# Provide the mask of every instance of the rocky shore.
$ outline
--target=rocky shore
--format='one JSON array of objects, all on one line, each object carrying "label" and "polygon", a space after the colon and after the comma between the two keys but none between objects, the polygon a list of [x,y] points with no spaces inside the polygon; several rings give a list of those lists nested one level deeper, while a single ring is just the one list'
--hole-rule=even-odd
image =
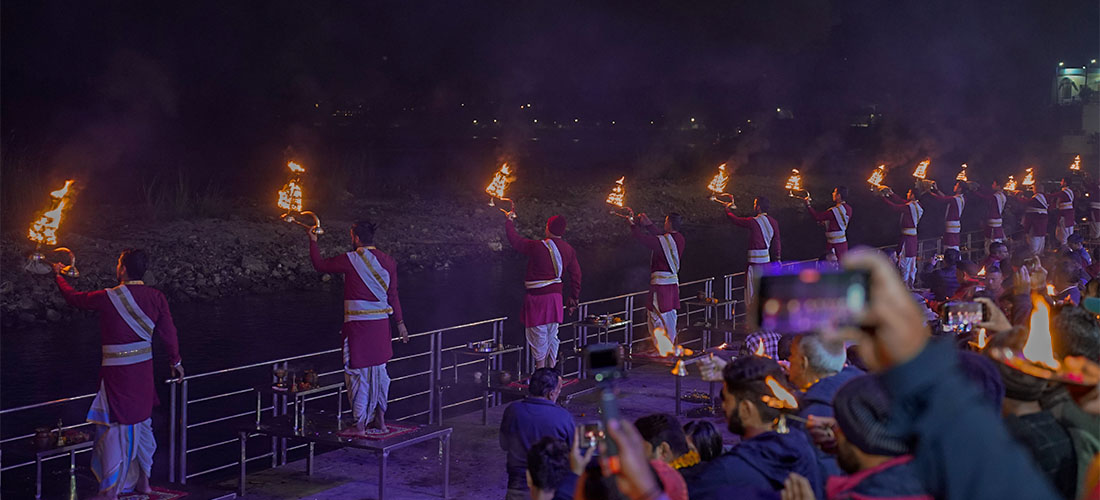
[{"label": "rocky shore", "polygon": [[[261,294],[290,289],[319,290],[341,286],[339,278],[315,272],[309,262],[306,229],[280,221],[271,206],[243,201],[222,218],[159,222],[143,219],[141,206],[88,207],[78,203],[60,231],[61,243],[76,252],[81,276],[71,282],[78,290],[92,290],[116,285],[114,274],[118,254],[127,247],[145,248],[153,259],[145,281],[165,292],[171,301],[211,300],[234,294]],[[389,199],[353,200],[319,210],[326,233],[319,239],[323,253],[328,257],[349,249],[348,228],[357,217],[366,217],[380,224],[376,245],[397,258],[403,273],[431,272],[479,259],[502,259],[507,255],[503,229],[504,216],[477,192],[446,199],[426,199],[411,195]],[[66,320],[79,312],[65,304],[50,276],[31,275],[22,269],[33,247],[23,232],[9,226],[0,240],[0,322],[6,329]],[[559,212],[569,220],[568,239],[575,245],[595,244],[624,236],[623,220],[609,215],[603,199],[609,186],[584,185],[553,192],[516,192],[519,230],[529,237],[541,236],[544,219]],[[672,208],[681,212],[690,224],[720,224],[722,210],[708,199],[697,178],[692,182],[649,181],[643,186],[627,183],[627,205],[659,215]],[[743,209],[748,209],[753,195],[763,192],[787,210],[797,205],[773,182],[744,178],[732,189]]]}]

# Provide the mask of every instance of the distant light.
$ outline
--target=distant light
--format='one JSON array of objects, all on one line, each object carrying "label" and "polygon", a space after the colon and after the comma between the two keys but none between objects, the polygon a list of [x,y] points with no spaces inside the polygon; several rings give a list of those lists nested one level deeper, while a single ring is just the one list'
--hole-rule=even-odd
[{"label": "distant light", "polygon": [[460,103],[460,107],[464,107],[465,105],[464,103]]},{"label": "distant light", "polygon": [[479,121],[475,119],[471,122],[476,125],[478,122]]},{"label": "distant light", "polygon": [[1090,62],[1091,64],[1095,64],[1097,63],[1097,59],[1092,59]]},{"label": "distant light", "polygon": [[319,107],[319,103],[315,103],[315,108],[318,108]]},{"label": "distant light", "polygon": [[652,121],[648,122],[652,125],[654,124],[654,121]]},{"label": "distant light", "polygon": [[615,121],[611,121],[611,123],[613,126],[616,122]]},{"label": "distant light", "polygon": [[691,120],[690,121],[693,123],[697,120],[693,117],[689,119]]},{"label": "distant light", "polygon": [[527,106],[525,107],[529,108],[533,105],[529,103],[525,105]]},{"label": "distant light", "polygon": [[751,119],[747,119],[746,121],[747,123],[751,123],[752,122]]},{"label": "distant light", "polygon": [[538,123],[538,121],[539,120],[535,119],[534,118],[533,123]]},{"label": "distant light", "polygon": [[574,120],[574,123],[578,123],[579,121],[578,117],[577,119],[576,117]]},{"label": "distant light", "polygon": [[493,123],[497,123],[499,122],[495,119],[493,119]]},{"label": "distant light", "polygon": [[1058,65],[1059,67],[1063,67],[1064,66],[1064,62],[1059,62]]},{"label": "distant light", "polygon": [[777,106],[776,111],[777,113],[781,112],[781,108],[778,108]]}]

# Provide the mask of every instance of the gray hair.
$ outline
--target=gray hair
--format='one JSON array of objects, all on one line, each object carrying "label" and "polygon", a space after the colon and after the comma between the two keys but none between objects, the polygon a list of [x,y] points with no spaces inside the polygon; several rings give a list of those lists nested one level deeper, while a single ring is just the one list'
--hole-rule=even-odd
[{"label": "gray hair", "polygon": [[846,360],[846,353],[843,342],[824,342],[816,335],[801,335],[794,340],[799,344],[802,355],[806,357],[810,369],[818,373],[836,373],[842,370]]}]

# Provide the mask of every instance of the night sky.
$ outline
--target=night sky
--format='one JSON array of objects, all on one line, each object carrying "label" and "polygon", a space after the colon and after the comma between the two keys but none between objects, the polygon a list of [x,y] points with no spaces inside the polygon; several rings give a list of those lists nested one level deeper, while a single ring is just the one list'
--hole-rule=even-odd
[{"label": "night sky", "polygon": [[292,146],[292,129],[314,121],[318,111],[358,105],[378,124],[396,120],[409,108],[444,118],[440,124],[460,124],[476,116],[513,119],[519,106],[531,101],[549,117],[642,123],[651,118],[673,123],[694,115],[725,128],[764,111],[783,106],[820,131],[846,124],[852,113],[868,105],[921,134],[932,150],[973,149],[978,157],[1004,147],[1018,147],[1048,108],[1056,62],[1082,66],[1100,53],[1100,9],[1095,1],[910,2],[801,0],[793,1],[636,3],[632,2],[109,2],[10,1],[2,3],[2,119],[4,148],[41,151],[49,168],[76,163],[92,168],[160,164],[167,155],[187,162],[199,158],[220,168],[256,160],[255,149]]}]

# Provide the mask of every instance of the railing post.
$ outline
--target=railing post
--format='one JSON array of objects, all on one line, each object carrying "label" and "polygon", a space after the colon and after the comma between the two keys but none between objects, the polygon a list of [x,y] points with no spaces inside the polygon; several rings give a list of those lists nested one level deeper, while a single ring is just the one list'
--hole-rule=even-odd
[{"label": "railing post", "polygon": [[434,425],[436,419],[435,415],[437,402],[436,398],[437,394],[437,384],[439,376],[437,372],[436,355],[436,339],[434,333],[428,337],[430,342],[429,353],[429,364],[430,362],[429,374],[430,378],[429,383],[429,406],[428,410],[429,416],[429,425]]},{"label": "railing post", "polygon": [[188,380],[183,380],[181,390],[181,412],[180,435],[180,453],[179,457],[180,477],[180,484],[186,484],[187,480],[187,450],[188,446],[187,437],[188,415]]},{"label": "railing post", "polygon": [[176,455],[175,454],[177,435],[176,437],[177,423],[176,419],[177,409],[177,391],[176,382],[170,383],[170,413],[169,426],[168,445],[169,449],[168,453],[169,459],[169,482],[174,484],[175,480]]}]

